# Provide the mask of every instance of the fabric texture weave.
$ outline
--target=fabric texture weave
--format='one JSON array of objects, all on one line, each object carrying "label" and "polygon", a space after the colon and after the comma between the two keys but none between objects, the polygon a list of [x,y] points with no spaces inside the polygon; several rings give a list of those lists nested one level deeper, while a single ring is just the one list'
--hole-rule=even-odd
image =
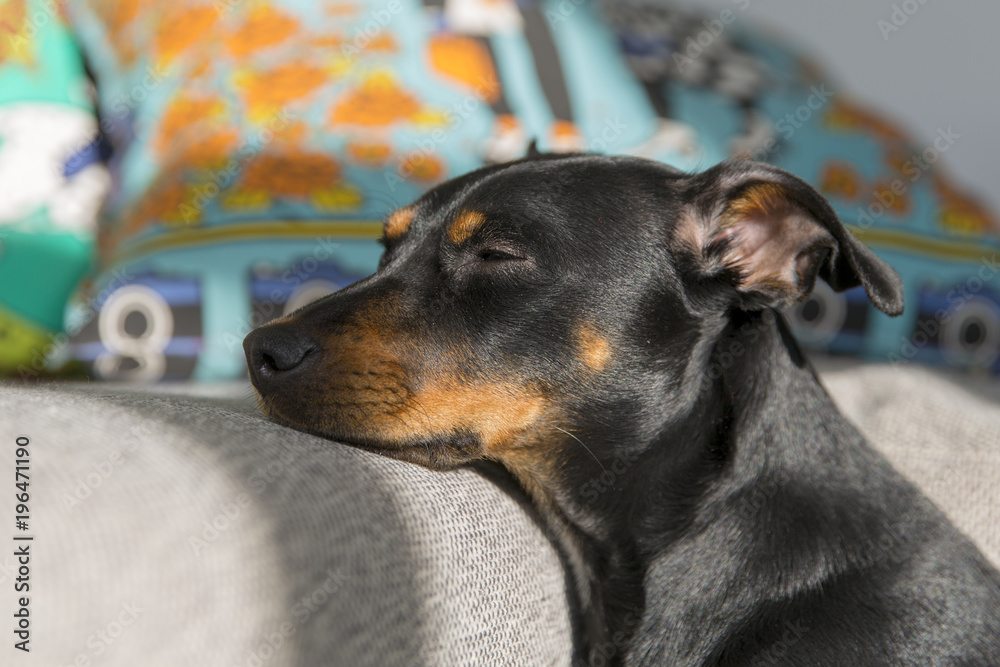
[{"label": "fabric texture weave", "polygon": [[[435,473],[271,424],[258,414],[246,385],[157,387],[154,393],[101,384],[29,388],[7,384],[0,390],[0,478],[13,478],[15,437],[30,438],[33,644],[16,664],[69,665],[83,655],[93,663],[111,667],[200,665],[286,667],[324,665],[568,665],[573,654],[563,565],[520,493],[498,476],[471,469]],[[896,368],[827,360],[820,363],[821,377],[838,404],[898,469],[919,485],[996,565],[1000,566],[1000,388],[912,365]],[[0,582],[16,576],[12,556],[0,557]],[[13,526],[12,506],[0,505],[0,521]],[[0,596],[0,614],[13,614],[11,595]]]}]

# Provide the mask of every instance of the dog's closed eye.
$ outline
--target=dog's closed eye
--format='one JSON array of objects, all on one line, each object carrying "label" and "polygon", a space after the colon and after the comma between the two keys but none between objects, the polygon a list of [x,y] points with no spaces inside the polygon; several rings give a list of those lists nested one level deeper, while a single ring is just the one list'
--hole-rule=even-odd
[{"label": "dog's closed eye", "polygon": [[511,249],[495,247],[486,247],[479,250],[477,254],[479,259],[484,262],[498,262],[521,261],[527,261],[527,258],[522,256]]},{"label": "dog's closed eye", "polygon": [[532,256],[515,245],[504,243],[490,242],[481,246],[469,248],[463,253],[464,257],[456,267],[456,275],[468,275],[473,272],[489,275],[510,275],[523,269],[531,269],[534,265],[534,260]]}]

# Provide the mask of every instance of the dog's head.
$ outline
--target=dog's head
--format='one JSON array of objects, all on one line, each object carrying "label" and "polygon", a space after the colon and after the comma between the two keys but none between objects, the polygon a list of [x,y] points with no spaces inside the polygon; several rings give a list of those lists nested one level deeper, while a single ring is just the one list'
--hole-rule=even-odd
[{"label": "dog's head", "polygon": [[594,156],[538,157],[480,170],[441,185],[387,219],[384,230],[385,252],[375,275],[252,332],[244,343],[252,380],[264,410],[279,423],[432,467],[447,467],[482,458],[501,461],[531,489],[545,486],[581,460],[611,461],[627,443],[648,442],[699,376],[694,364],[708,336],[716,335],[729,313],[781,307],[807,297],[818,276],[840,291],[862,284],[877,307],[893,315],[903,309],[899,277],[848,233],[823,198],[806,183],[776,168],[748,162],[727,162],[694,177],[646,160]]}]

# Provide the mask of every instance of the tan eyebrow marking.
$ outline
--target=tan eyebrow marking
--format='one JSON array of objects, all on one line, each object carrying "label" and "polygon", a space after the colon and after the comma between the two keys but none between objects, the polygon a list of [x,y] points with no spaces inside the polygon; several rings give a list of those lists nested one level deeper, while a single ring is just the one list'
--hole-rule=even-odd
[{"label": "tan eyebrow marking", "polygon": [[410,227],[415,216],[415,210],[413,206],[407,206],[392,213],[388,216],[384,225],[383,233],[387,240],[396,240],[405,234]]},{"label": "tan eyebrow marking", "polygon": [[456,245],[460,245],[471,237],[480,226],[485,223],[486,219],[481,212],[468,210],[461,213],[456,217],[447,230],[447,236],[450,242]]},{"label": "tan eyebrow marking", "polygon": [[611,358],[611,349],[607,340],[601,336],[589,325],[584,325],[577,330],[576,335],[579,358],[590,369],[600,372],[606,368]]}]

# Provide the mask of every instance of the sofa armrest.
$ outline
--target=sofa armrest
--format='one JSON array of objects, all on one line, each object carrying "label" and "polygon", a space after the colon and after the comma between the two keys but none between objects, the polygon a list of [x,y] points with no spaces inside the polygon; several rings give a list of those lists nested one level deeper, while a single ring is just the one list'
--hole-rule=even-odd
[{"label": "sofa armrest", "polygon": [[571,654],[570,624],[563,569],[558,556],[522,502],[470,468],[442,473],[390,460],[275,425],[258,414],[244,386],[239,400],[145,393],[98,385],[28,388],[0,384],[0,525],[4,525],[0,604],[6,619],[13,613],[13,463],[16,436],[30,437],[31,615],[31,657],[40,664],[161,665],[547,665],[568,664]]}]

